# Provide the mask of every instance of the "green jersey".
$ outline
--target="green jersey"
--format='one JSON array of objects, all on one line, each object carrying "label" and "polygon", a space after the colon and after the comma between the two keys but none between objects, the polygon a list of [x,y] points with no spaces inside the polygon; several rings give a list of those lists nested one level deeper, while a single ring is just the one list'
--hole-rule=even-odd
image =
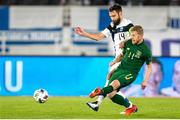
[{"label": "green jersey", "polygon": [[123,54],[123,58],[122,58],[120,66],[119,65],[118,69],[127,70],[132,72],[137,73],[139,72],[141,68],[145,61],[147,65],[151,62],[152,56],[152,54],[149,48],[145,45],[144,40],[142,43],[138,44],[132,44],[132,40],[131,39],[127,41],[124,46]]}]

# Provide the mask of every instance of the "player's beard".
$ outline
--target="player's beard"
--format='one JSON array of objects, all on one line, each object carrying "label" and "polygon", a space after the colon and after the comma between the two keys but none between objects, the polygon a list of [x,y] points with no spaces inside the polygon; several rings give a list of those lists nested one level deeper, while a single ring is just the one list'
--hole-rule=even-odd
[{"label": "player's beard", "polygon": [[118,19],[113,21],[114,25],[119,25],[121,20],[120,19],[119,17]]}]

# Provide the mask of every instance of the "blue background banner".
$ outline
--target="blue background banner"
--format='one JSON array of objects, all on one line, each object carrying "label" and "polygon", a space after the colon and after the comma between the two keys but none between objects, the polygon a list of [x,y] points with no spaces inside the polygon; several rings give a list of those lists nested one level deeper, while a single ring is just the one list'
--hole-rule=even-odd
[{"label": "blue background banner", "polygon": [[[0,62],[1,69],[0,70],[0,78],[1,88],[0,95],[32,95],[34,90],[41,88],[47,89],[50,95],[62,95],[67,96],[86,95],[94,88],[97,86],[103,86],[106,76],[108,69],[108,64],[112,58],[104,57],[50,57],[23,57],[19,56],[21,57],[1,57]],[[14,83],[15,84],[17,80],[16,79],[17,74],[16,65],[17,61],[22,61],[23,73],[22,72],[23,77],[22,84],[23,84],[19,91],[9,91],[5,86],[5,62],[6,62],[9,61],[12,63],[12,84]]]},{"label": "blue background banner", "polygon": [[9,7],[5,6],[0,6],[0,30],[8,30],[9,26]]},{"label": "blue background banner", "polygon": [[[43,88],[47,90],[50,95],[59,96],[79,96],[88,95],[94,88],[98,86],[100,87],[104,86],[106,78],[106,74],[108,73],[108,68],[109,62],[114,58],[110,57],[76,57],[70,56],[72,57],[60,56],[1,56],[0,63],[0,95],[5,96],[32,95],[35,90],[39,88]],[[166,87],[171,85],[172,81],[172,77],[174,64],[179,58],[167,58],[157,58],[162,62],[164,71],[164,76],[160,88]],[[143,79],[143,74],[144,66],[140,72],[138,77],[134,83],[139,85]],[[11,89],[9,88],[17,87],[17,89]],[[13,77],[9,79],[8,75]],[[18,65],[19,62],[22,65]],[[9,67],[13,69],[11,71]],[[20,79],[22,76],[22,80]]]}]

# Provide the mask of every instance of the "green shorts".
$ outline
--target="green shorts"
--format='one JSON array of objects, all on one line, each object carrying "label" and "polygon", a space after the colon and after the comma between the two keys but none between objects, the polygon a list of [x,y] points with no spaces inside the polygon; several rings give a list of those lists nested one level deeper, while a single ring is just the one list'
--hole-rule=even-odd
[{"label": "green shorts", "polygon": [[116,70],[115,70],[110,79],[108,85],[112,83],[114,80],[118,80],[120,83],[120,88],[119,86],[118,92],[119,90],[120,89],[127,86],[133,82],[136,78],[137,77],[137,73],[131,72],[126,70],[118,69]]}]

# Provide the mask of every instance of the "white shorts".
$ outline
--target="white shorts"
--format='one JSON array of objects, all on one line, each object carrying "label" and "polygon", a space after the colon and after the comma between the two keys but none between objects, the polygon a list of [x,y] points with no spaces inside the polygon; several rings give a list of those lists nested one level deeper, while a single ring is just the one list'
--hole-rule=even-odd
[{"label": "white shorts", "polygon": [[119,63],[116,63],[112,66],[109,68],[109,72],[113,71],[113,70],[117,69],[117,68],[120,64],[122,62],[117,62]]}]

